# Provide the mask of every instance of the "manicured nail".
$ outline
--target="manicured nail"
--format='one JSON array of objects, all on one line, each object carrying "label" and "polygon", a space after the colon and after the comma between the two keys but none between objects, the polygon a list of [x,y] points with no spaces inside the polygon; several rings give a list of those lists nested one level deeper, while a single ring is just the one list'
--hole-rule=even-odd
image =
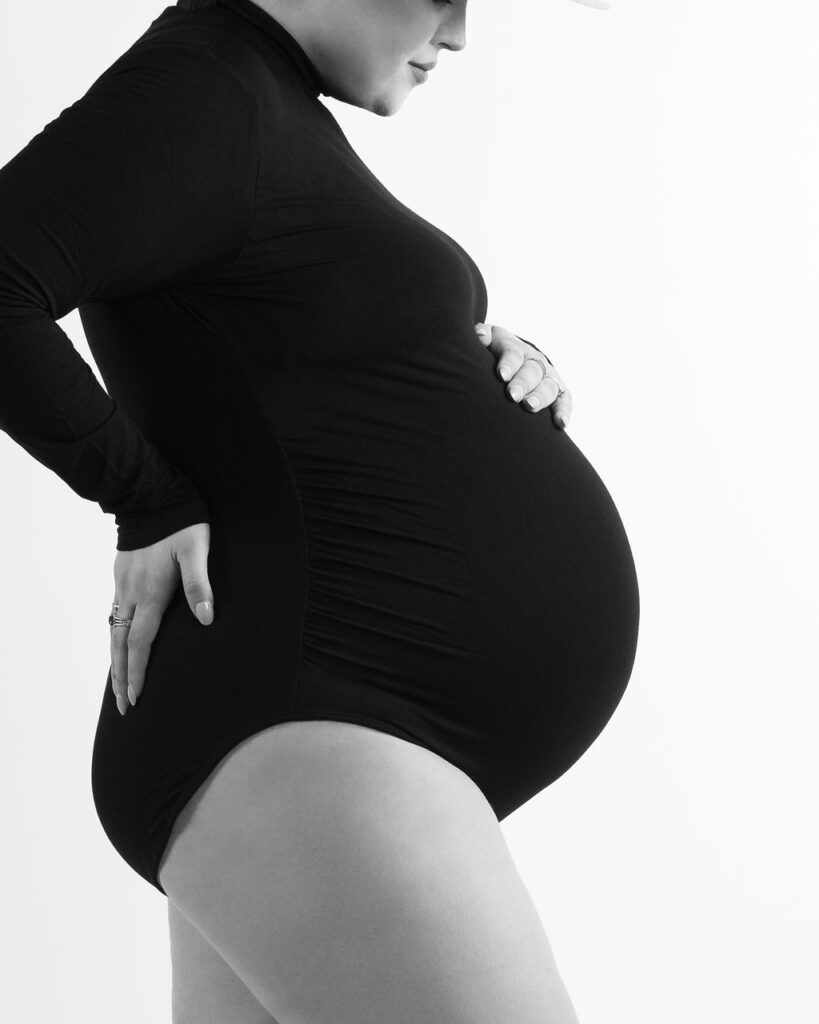
[{"label": "manicured nail", "polygon": [[510,390],[510,395],[514,401],[518,401],[522,395],[522,389],[514,385]]},{"label": "manicured nail", "polygon": [[[207,625],[212,621],[212,602],[208,600],[197,603],[195,610],[197,618],[199,619],[200,623]],[[209,614],[211,618],[208,618]]]},{"label": "manicured nail", "polygon": [[527,402],[532,409],[539,407],[540,403],[540,399],[536,396],[531,396],[527,398]]},{"label": "manicured nail", "polygon": [[129,684],[127,688],[128,696],[130,702],[133,707],[136,702],[136,694],[134,688]]},{"label": "manicured nail", "polygon": [[508,381],[512,374],[511,368],[507,366],[502,366],[499,371],[501,376],[504,381]]}]

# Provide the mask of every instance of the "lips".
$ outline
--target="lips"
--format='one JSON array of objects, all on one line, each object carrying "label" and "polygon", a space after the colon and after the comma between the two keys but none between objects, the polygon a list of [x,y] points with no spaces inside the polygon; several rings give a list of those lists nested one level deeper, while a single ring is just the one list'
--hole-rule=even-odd
[{"label": "lips", "polygon": [[410,67],[412,68],[415,75],[420,82],[425,82],[428,77],[428,73],[426,70],[411,62],[408,62]]}]

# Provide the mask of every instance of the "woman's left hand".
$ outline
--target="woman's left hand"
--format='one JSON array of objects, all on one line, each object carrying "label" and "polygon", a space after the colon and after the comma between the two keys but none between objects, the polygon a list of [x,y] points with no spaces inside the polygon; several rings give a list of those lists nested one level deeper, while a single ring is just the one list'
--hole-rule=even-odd
[{"label": "woman's left hand", "polygon": [[[554,367],[535,346],[526,342],[506,329],[496,325],[476,323],[475,328],[478,337],[484,345],[498,357],[497,373],[507,384],[507,392],[512,400],[520,403],[532,413],[547,407],[551,408],[553,423],[561,430],[568,425],[572,407],[572,396]],[[563,394],[558,398],[561,389]]]}]

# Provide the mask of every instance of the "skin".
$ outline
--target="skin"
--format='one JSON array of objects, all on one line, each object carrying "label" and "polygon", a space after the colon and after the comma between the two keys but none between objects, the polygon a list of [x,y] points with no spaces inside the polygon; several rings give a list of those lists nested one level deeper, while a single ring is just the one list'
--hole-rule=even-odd
[{"label": "skin", "polygon": [[274,17],[298,41],[318,70],[326,86],[324,94],[382,116],[391,116],[400,109],[413,87],[419,82],[408,62],[427,64],[437,62],[442,49],[461,51],[466,46],[465,27],[467,0],[446,3],[440,0],[264,0],[253,0],[256,5]]},{"label": "skin", "polygon": [[[446,3],[441,0],[252,0],[257,6],[272,16],[298,41],[316,67],[324,83],[323,94],[386,117],[398,112],[412,89],[421,83],[408,63],[436,64],[443,49],[457,52],[464,49],[467,0]],[[120,715],[135,705],[143,689],[151,647],[165,611],[181,579],[190,610],[202,625],[208,626],[214,619],[214,598],[207,571],[210,525],[202,522],[186,528],[144,549],[117,552],[114,564],[116,616],[132,620],[130,627],[111,627],[111,682]],[[506,385],[506,396],[531,414],[550,409],[556,428],[564,429],[571,412],[572,397],[558,372],[509,330],[494,324],[475,324],[476,336],[497,358],[496,374]]]}]

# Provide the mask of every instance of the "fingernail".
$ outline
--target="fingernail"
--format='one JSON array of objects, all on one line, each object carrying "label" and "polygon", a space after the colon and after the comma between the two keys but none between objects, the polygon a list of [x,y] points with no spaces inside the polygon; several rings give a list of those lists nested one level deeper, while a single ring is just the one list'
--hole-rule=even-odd
[{"label": "fingernail", "polygon": [[557,424],[559,429],[563,430],[567,427],[567,422],[564,418],[559,416],[557,419]]},{"label": "fingernail", "polygon": [[536,396],[530,396],[527,400],[527,402],[531,408],[537,408],[540,404],[540,399]]},{"label": "fingernail", "polygon": [[127,688],[128,698],[132,706],[134,706],[136,702],[136,694],[134,688],[129,684]]},{"label": "fingernail", "polygon": [[116,697],[117,708],[120,714],[123,715],[125,714],[125,710],[127,706],[118,693]]},{"label": "fingernail", "polygon": [[522,394],[522,390],[517,387],[512,387],[510,390],[510,395],[514,401],[518,401]]},{"label": "fingernail", "polygon": [[197,617],[202,624],[209,624],[210,620],[206,621],[207,617],[212,615],[212,602],[208,600],[197,603],[195,610]]},{"label": "fingernail", "polygon": [[511,377],[512,373],[511,369],[507,366],[502,366],[499,371],[501,376],[504,381],[508,381]]}]

